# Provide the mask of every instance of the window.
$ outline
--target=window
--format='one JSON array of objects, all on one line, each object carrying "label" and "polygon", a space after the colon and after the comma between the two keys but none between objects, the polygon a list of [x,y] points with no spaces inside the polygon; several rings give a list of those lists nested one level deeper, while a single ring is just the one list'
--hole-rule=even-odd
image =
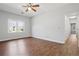
[{"label": "window", "polygon": [[8,32],[12,33],[10,32],[16,32],[16,22],[12,20],[8,20]]},{"label": "window", "polygon": [[10,33],[19,32],[23,32],[24,30],[24,22],[20,21],[10,20],[9,18],[8,23],[8,32]]},{"label": "window", "polygon": [[17,24],[17,32],[23,32],[24,30],[24,23],[22,21],[18,21]]}]

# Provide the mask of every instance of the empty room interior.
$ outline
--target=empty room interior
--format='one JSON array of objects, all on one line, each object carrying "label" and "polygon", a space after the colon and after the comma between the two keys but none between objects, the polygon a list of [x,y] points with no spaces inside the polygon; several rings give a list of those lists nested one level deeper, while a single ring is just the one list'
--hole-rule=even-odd
[{"label": "empty room interior", "polygon": [[0,3],[0,56],[78,56],[79,54],[79,42],[78,44],[79,38],[79,4],[77,3]]}]

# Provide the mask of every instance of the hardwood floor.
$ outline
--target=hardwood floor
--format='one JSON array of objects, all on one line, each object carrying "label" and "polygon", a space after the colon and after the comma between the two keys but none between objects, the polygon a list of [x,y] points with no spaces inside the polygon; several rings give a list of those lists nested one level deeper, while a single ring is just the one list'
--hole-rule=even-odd
[{"label": "hardwood floor", "polygon": [[79,55],[78,48],[78,40],[76,34],[71,34],[73,35],[70,35],[68,39],[66,41],[64,45],[64,51],[63,55],[71,56],[75,56]]},{"label": "hardwood floor", "polygon": [[[78,52],[77,48],[78,48],[76,44],[77,41],[72,42],[74,41],[73,40],[69,40],[69,38],[65,44],[61,44],[53,42],[48,41],[35,38],[26,38],[24,39],[20,39],[8,41],[2,42],[0,42],[0,56],[56,56],[71,55],[79,55]],[[71,38],[76,39],[74,37],[76,36],[73,35],[69,37],[73,37]]]},{"label": "hardwood floor", "polygon": [[56,55],[62,55],[62,49],[61,51],[63,44],[59,44],[54,42],[51,42],[39,39],[35,38],[28,38],[24,39],[14,40],[3,42],[0,43],[0,55],[3,56],[29,56],[27,55],[33,56],[31,55],[36,56],[46,56],[47,54],[47,56],[51,55],[49,56]]}]

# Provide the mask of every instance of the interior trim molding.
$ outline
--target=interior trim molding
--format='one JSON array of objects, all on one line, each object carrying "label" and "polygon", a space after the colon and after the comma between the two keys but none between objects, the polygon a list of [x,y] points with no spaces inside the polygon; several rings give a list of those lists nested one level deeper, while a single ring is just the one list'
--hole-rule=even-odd
[{"label": "interior trim molding", "polygon": [[50,41],[62,44],[66,43],[62,41],[52,40],[51,40],[48,38],[36,36],[32,36],[32,37],[44,40]]},{"label": "interior trim molding", "polygon": [[20,39],[31,38],[31,36],[27,36],[29,37],[23,37],[11,38],[5,39],[1,39],[0,42],[5,41],[15,40]]},{"label": "interior trim molding", "polygon": [[62,44],[66,43],[64,42],[55,40],[51,40],[48,38],[36,36],[27,36],[29,37],[24,37],[12,38],[4,39],[0,40],[0,42],[5,41],[15,40],[20,39],[31,38],[33,37],[36,38],[43,40],[45,40],[58,43]]}]

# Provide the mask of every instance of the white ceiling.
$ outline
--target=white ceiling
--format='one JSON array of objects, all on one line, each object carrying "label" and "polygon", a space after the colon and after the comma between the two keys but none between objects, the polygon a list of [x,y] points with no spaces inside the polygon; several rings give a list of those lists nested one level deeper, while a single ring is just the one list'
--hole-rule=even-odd
[{"label": "white ceiling", "polygon": [[38,12],[27,12],[24,14],[20,13],[23,11],[22,5],[25,5],[25,3],[0,3],[0,10],[1,10],[13,13],[21,15],[30,17],[35,16],[39,14],[41,14],[51,10],[53,10],[60,7],[64,6],[66,3],[39,3],[40,6],[38,10],[36,11]]}]

